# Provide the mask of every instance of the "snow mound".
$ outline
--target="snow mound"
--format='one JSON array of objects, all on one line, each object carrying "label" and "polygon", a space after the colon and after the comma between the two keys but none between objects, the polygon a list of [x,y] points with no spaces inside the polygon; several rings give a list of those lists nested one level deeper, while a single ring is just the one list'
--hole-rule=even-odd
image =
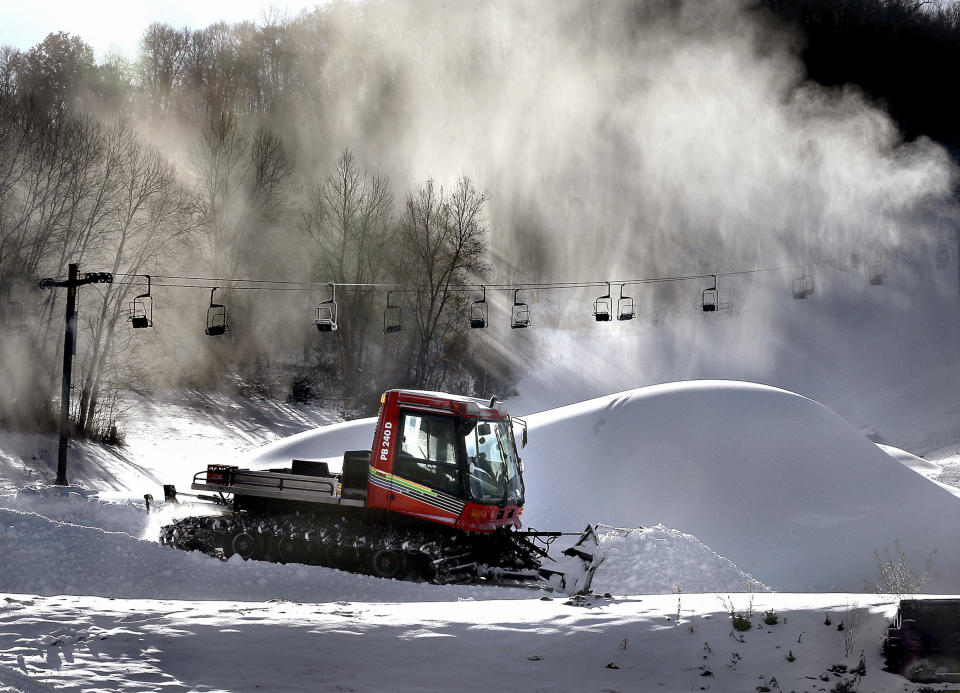
[{"label": "snow mound", "polygon": [[310,430],[275,441],[254,450],[238,463],[242,467],[261,469],[283,466],[289,466],[292,459],[302,459],[327,461],[331,470],[340,470],[342,463],[343,453],[348,450],[371,450],[377,418],[372,417],[323,426],[317,429]]},{"label": "snow mound", "polygon": [[686,531],[774,589],[788,591],[860,591],[878,572],[876,553],[900,544],[911,567],[919,571],[936,549],[932,579],[926,586],[931,592],[960,593],[960,551],[955,538],[960,523],[960,502],[950,493],[898,463],[831,410],[800,395],[763,385],[726,381],[692,381],[636,389],[527,416],[531,441],[525,449],[526,521],[541,529],[565,529],[599,522],[626,527],[664,525]]},{"label": "snow mound", "polygon": [[627,594],[656,594],[671,593],[679,589],[688,593],[759,591],[770,591],[767,587],[736,567],[731,561],[716,554],[694,536],[659,525],[638,529],[621,529],[599,524],[595,529],[604,559],[594,577],[592,588],[596,593]]}]

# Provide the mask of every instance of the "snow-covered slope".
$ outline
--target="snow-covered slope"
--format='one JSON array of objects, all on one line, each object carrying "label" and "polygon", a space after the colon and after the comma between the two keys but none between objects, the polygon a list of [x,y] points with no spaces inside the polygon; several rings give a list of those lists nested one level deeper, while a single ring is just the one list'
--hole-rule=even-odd
[{"label": "snow-covered slope", "polygon": [[[883,671],[878,642],[894,609],[887,597],[848,595],[735,595],[727,603],[745,614],[752,605],[752,629],[734,638],[722,595],[669,595],[571,601],[559,598],[546,601],[528,593],[524,600],[464,599],[429,603],[415,599],[324,603],[201,601],[112,600],[101,598],[6,596],[0,603],[0,689],[3,693],[192,691],[297,693],[303,691],[421,693],[425,691],[479,691],[577,693],[584,691],[696,691],[727,692],[844,690],[905,693],[922,687]],[[862,680],[851,673],[864,651],[866,675]],[[776,624],[762,624],[762,611],[776,613]]]},{"label": "snow-covered slope", "polygon": [[909,469],[932,481],[960,499],[960,488],[942,482],[938,478],[945,472],[942,464],[925,459],[903,450],[889,445],[877,444],[878,448]]},{"label": "snow-covered slope", "polygon": [[263,469],[280,465],[289,465],[292,459],[326,460],[332,470],[339,470],[342,464],[343,453],[348,450],[371,450],[376,421],[374,417],[328,425],[318,429],[310,430],[278,440],[251,451],[240,460],[242,465],[257,469]]},{"label": "snow-covered slope", "polygon": [[[0,620],[0,693],[62,691],[447,690],[453,681],[459,690],[700,690],[809,690],[858,685],[862,691],[916,691],[920,688],[881,670],[880,637],[896,605],[889,597],[858,594],[767,594],[751,577],[782,590],[786,584],[847,584],[859,592],[876,570],[872,544],[893,533],[919,569],[928,547],[938,543],[935,589],[950,590],[957,572],[951,543],[959,500],[877,447],[829,410],[799,395],[747,383],[692,382],[626,392],[530,416],[531,436],[525,454],[529,520],[577,530],[587,519],[648,528],[625,531],[599,528],[606,557],[593,586],[615,596],[575,600],[516,589],[415,584],[352,575],[318,567],[214,559],[159,546],[154,538],[166,514],[147,516],[139,503],[81,488],[50,488],[0,495]],[[185,439],[202,439],[183,413],[167,410],[142,429],[135,475],[162,478],[201,466],[209,454],[271,467],[297,457],[336,459],[345,450],[369,446],[372,420],[330,425],[269,443],[244,459],[240,453],[250,445],[248,416],[177,459],[167,457],[163,434],[176,428]],[[753,615],[750,632],[732,632],[729,610]],[[93,457],[75,468],[90,480],[105,473]],[[866,676],[853,675],[863,650]],[[763,611],[776,623],[762,624]],[[775,552],[761,550],[773,540]]]},{"label": "snow-covered slope", "polygon": [[[242,397],[219,393],[203,393],[193,390],[164,390],[148,395],[132,395],[127,401],[121,427],[126,439],[123,447],[103,446],[77,439],[71,441],[67,472],[69,481],[92,489],[130,494],[137,499],[147,492],[160,497],[163,484],[173,483],[180,489],[189,488],[193,475],[211,463],[235,464],[249,451],[279,438],[283,439],[303,430],[312,431],[341,419],[335,412],[316,406],[295,405],[257,397]],[[52,483],[56,477],[58,446],[57,435],[23,434],[0,430],[0,493],[13,491],[27,485]]]}]

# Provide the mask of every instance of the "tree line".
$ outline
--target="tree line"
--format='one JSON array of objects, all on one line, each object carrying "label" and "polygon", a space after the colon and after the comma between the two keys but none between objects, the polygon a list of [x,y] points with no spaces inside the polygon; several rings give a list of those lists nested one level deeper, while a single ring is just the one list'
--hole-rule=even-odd
[{"label": "tree line", "polygon": [[[293,19],[179,30],[157,23],[145,30],[135,62],[113,54],[97,64],[91,48],[76,36],[56,32],[28,51],[0,48],[0,331],[0,375],[6,384],[0,405],[0,424],[20,428],[54,425],[63,329],[63,292],[37,290],[40,277],[65,277],[68,263],[114,274],[114,283],[82,288],[81,336],[76,357],[73,418],[80,434],[114,439],[122,394],[167,381],[208,387],[228,373],[247,382],[263,379],[264,362],[282,361],[280,392],[300,399],[332,393],[364,412],[376,407],[380,390],[395,386],[480,392],[478,365],[465,336],[464,297],[452,287],[481,278],[487,268],[487,193],[465,174],[446,185],[429,178],[398,195],[382,172],[362,165],[348,145],[341,148],[326,176],[299,163],[282,124],[286,98],[308,99],[305,55],[333,14],[356,11],[345,3]],[[141,338],[127,323],[134,297],[144,290],[144,276],[179,273],[216,277],[278,276],[341,284],[397,284],[417,289],[396,292],[392,301],[403,309],[404,330],[386,340],[381,333],[384,292],[345,290],[337,294],[340,328],[323,340],[302,331],[276,339],[251,325],[275,319],[273,303],[238,291],[231,294],[231,313],[244,321],[228,341],[193,340],[190,355],[181,348],[183,325],[169,325],[154,338]],[[143,135],[145,126],[175,123],[189,138],[179,160]]]},{"label": "tree line", "polygon": [[[503,353],[465,336],[465,296],[450,287],[489,276],[488,194],[471,177],[390,181],[377,154],[398,156],[388,147],[413,86],[426,82],[468,88],[473,77],[500,73],[504,55],[525,55],[536,48],[537,35],[502,30],[499,10],[465,2],[447,24],[443,0],[427,0],[406,8],[406,20],[423,17],[423,36],[395,36],[397,3],[363,0],[331,3],[294,17],[271,13],[257,22],[219,23],[195,30],[154,23],[144,31],[136,57],[109,54],[99,61],[82,38],[58,31],[27,51],[0,46],[0,329],[13,336],[0,340],[0,375],[8,385],[0,402],[0,419],[18,427],[49,420],[56,389],[64,296],[35,288],[40,277],[65,275],[68,262],[117,275],[118,282],[83,289],[74,417],[85,434],[107,435],[112,426],[120,393],[162,381],[206,387],[228,372],[249,385],[270,371],[300,398],[327,393],[375,406],[377,391],[396,385],[480,392],[509,388],[510,374]],[[855,85],[887,106],[907,138],[928,135],[957,150],[960,115],[950,67],[956,58],[960,11],[955,3],[915,0],[747,0],[746,6],[778,28],[796,28],[808,78],[829,85]],[[386,292],[343,290],[337,294],[342,330],[319,340],[306,320],[293,332],[280,295],[224,290],[232,319],[230,340],[197,339],[183,321],[159,320],[149,341],[127,329],[128,308],[149,274],[296,279],[343,284],[398,284],[418,288],[390,295],[403,310],[404,330],[387,338],[381,331]],[[617,37],[630,36],[629,27],[686,10],[682,0],[624,0]],[[610,14],[598,0],[584,0],[586,11],[559,15],[576,24],[569,31],[602,39]],[[445,62],[430,52],[431,41],[469,36],[479,13],[487,12],[485,38]],[[164,292],[165,305],[193,311],[204,307]],[[403,52],[370,50],[386,41],[402,41]],[[332,134],[348,118],[352,140]],[[456,99],[456,94],[422,89],[415,94]]]}]

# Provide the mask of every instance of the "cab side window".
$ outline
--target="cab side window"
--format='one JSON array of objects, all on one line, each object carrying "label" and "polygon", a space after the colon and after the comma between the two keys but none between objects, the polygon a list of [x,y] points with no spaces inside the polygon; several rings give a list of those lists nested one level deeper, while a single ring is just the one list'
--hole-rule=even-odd
[{"label": "cab side window", "polygon": [[395,473],[416,482],[450,493],[457,494],[458,488],[457,477],[455,433],[453,419],[425,414],[403,413],[401,420],[401,439],[395,467]]}]

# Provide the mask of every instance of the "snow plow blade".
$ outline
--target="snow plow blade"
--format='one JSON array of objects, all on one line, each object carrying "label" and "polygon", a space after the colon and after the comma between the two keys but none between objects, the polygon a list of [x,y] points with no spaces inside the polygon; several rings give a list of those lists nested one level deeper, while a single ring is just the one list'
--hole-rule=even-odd
[{"label": "snow plow blade", "polygon": [[549,567],[539,567],[539,574],[551,587],[572,595],[589,593],[595,573],[605,558],[601,551],[595,525],[589,524],[581,534],[575,544],[562,552],[563,558],[558,559]]}]

